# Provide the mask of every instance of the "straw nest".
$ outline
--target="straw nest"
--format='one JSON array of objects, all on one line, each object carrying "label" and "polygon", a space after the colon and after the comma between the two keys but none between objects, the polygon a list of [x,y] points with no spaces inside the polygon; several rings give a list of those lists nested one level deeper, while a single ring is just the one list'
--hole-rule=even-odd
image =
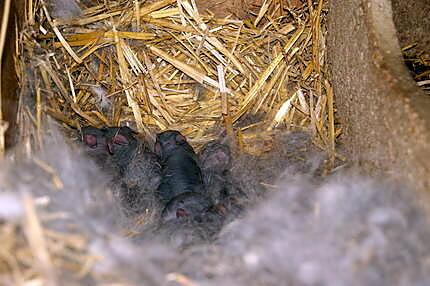
[{"label": "straw nest", "polygon": [[25,72],[31,66],[34,73],[35,106],[30,112],[35,115],[32,121],[39,127],[41,114],[46,113],[68,126],[79,129],[83,125],[104,126],[130,125],[151,139],[159,130],[176,129],[184,133],[196,147],[219,136],[219,131],[225,128],[229,136],[236,138],[242,150],[258,155],[270,148],[270,134],[276,128],[310,128],[314,134],[318,145],[334,154],[334,143],[341,130],[335,126],[332,88],[327,78],[325,36],[325,1],[303,3],[297,0],[290,7],[283,1],[266,1],[244,20],[236,20],[232,17],[216,18],[212,13],[200,14],[194,1],[164,0],[150,3],[143,1],[108,1],[109,5],[104,4],[85,8],[80,16],[54,19],[50,14],[49,6],[43,1],[28,1],[25,25],[18,40],[18,69]]},{"label": "straw nest", "polygon": [[[311,130],[315,138],[315,144],[336,158],[335,139],[342,131],[335,121],[332,89],[327,74],[325,37],[327,33],[325,23],[326,1],[289,1],[291,7],[283,1],[267,0],[245,19],[217,18],[211,13],[201,14],[193,0],[131,1],[106,1],[102,4],[85,8],[80,16],[69,18],[53,18],[47,2],[40,0],[27,0],[22,32],[18,33],[16,64],[21,87],[19,118],[21,136],[33,136],[35,146],[42,144],[43,116],[48,114],[66,126],[79,129],[83,125],[108,126],[128,124],[149,138],[159,131],[170,128],[182,131],[196,147],[219,136],[219,130],[225,129],[243,151],[257,155],[271,149],[271,134],[277,128],[303,128]],[[51,274],[54,268],[64,269],[82,277],[88,274],[95,259],[86,254],[86,239],[78,235],[62,234],[44,229],[31,197],[25,197],[23,201],[25,212],[24,224],[8,223],[1,225],[0,236],[5,244],[0,255],[0,270],[3,277],[22,285],[55,285],[55,278]],[[188,285],[185,277],[175,276],[178,283]],[[44,166],[49,173],[56,174],[49,166]]]}]

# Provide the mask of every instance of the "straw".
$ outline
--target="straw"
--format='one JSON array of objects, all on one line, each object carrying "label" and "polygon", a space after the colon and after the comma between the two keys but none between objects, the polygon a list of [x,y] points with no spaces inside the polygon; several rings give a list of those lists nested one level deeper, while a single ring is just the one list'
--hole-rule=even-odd
[{"label": "straw", "polygon": [[[309,0],[305,6],[287,8],[281,1],[266,0],[243,20],[200,14],[198,2],[178,0],[117,2],[85,8],[81,16],[67,19],[51,19],[48,8],[41,2],[41,9],[37,9],[34,0],[28,0],[27,28],[44,52],[40,54],[34,52],[34,44],[27,40],[22,40],[20,62],[25,63],[31,57],[37,62],[36,77],[40,77],[37,95],[39,115],[34,116],[35,125],[40,127],[40,113],[47,113],[62,123],[71,127],[87,125],[101,126],[127,124],[152,139],[159,130],[173,128],[185,133],[196,148],[220,134],[219,128],[226,129],[228,136],[235,138],[242,121],[250,117],[260,118],[241,131],[241,137],[250,140],[239,146],[245,151],[256,152],[252,146],[254,136],[248,136],[250,132],[280,129],[308,128],[314,130],[315,140],[332,154],[337,134],[343,129],[334,127],[334,101],[331,89],[326,88],[325,39],[325,2],[321,0],[315,5]],[[36,19],[44,19],[39,28],[28,25]],[[102,95],[95,93],[91,85],[104,90]]]}]

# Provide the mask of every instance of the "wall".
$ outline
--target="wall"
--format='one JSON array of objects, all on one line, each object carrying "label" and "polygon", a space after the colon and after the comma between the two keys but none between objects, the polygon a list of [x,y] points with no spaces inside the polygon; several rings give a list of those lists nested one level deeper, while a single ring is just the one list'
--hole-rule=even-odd
[{"label": "wall", "polygon": [[[7,37],[1,62],[1,83],[2,105],[3,119],[9,123],[9,128],[6,134],[6,147],[10,147],[15,141],[16,120],[16,115],[18,103],[18,95],[17,91],[18,87],[14,61],[16,38],[16,29],[15,24],[20,25],[20,21],[23,17],[24,5],[24,1],[16,1],[12,0],[9,20],[8,25]],[[4,1],[1,1],[0,8],[0,19],[2,18]]]},{"label": "wall", "polygon": [[[392,17],[391,3],[387,0],[346,0],[344,1],[330,1],[330,21],[329,54],[337,107],[345,128],[343,140],[351,158],[360,164],[365,171],[372,174],[388,173],[400,181],[408,183],[417,190],[429,190],[430,182],[430,97],[417,87],[403,63]],[[420,38],[429,40],[430,33],[421,33]],[[407,16],[411,17],[417,11],[409,11]],[[402,29],[401,23],[398,28]]]}]

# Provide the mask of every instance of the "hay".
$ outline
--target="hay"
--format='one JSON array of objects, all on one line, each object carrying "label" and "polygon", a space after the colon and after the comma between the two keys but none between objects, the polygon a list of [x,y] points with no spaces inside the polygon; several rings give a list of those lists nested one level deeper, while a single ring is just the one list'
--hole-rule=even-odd
[{"label": "hay", "polygon": [[[109,1],[109,5],[100,5],[83,9],[81,17],[62,19],[51,19],[46,3],[29,1],[27,14],[30,18],[25,25],[26,41],[32,41],[32,45],[19,56],[21,62],[32,59],[42,80],[37,87],[41,94],[43,110],[59,121],[74,128],[89,124],[94,126],[127,124],[150,137],[160,130],[177,129],[184,133],[196,147],[217,137],[221,128],[227,128],[229,135],[237,139],[239,133],[254,133],[269,134],[273,128],[310,128],[315,131],[315,140],[326,150],[334,153],[334,135],[341,133],[334,121],[334,109],[325,63],[325,38],[326,34],[324,1],[320,0],[314,8],[312,3],[286,7],[275,1],[265,1],[256,15],[244,20],[201,15],[194,4],[187,1],[166,0],[149,3],[142,1]],[[94,90],[101,90],[108,104],[101,105],[99,96]],[[19,42],[20,49],[26,49],[24,43]],[[252,126],[242,123],[250,121]],[[38,25],[30,25],[33,20]]]},{"label": "hay", "polygon": [[[282,1],[266,1],[251,19],[239,20],[200,15],[194,4],[183,0],[166,0],[149,3],[142,1],[109,1],[83,10],[80,18],[52,19],[47,5],[44,1],[28,0],[23,28],[17,39],[17,64],[21,90],[20,106],[18,117],[21,137],[26,139],[27,156],[32,157],[32,147],[43,149],[44,116],[48,114],[67,127],[76,128],[89,124],[95,126],[128,124],[150,137],[156,132],[170,128],[182,131],[196,148],[220,135],[218,130],[225,128],[228,136],[237,140],[240,150],[256,156],[271,150],[273,144],[273,128],[301,128],[313,130],[316,145],[339,158],[334,149],[334,143],[341,130],[336,124],[332,90],[327,75],[325,59],[325,38],[326,34],[324,1],[320,0],[315,7],[312,3],[284,8]],[[99,257],[90,256],[86,238],[78,234],[73,235],[42,228],[48,219],[35,210],[36,199],[29,196],[24,199],[24,220],[19,222],[8,222],[0,225],[0,236],[4,245],[0,254],[0,268],[4,281],[17,285],[58,285],[60,278],[55,276],[63,271],[74,274],[76,279],[86,277]],[[33,162],[48,175],[55,189],[61,189],[63,185],[54,168],[39,160]],[[166,278],[181,285],[195,285],[182,274],[173,273]]]},{"label": "hay", "polygon": [[427,51],[421,50],[417,47],[417,43],[413,43],[402,48],[403,56],[406,65],[410,71],[411,75],[417,83],[417,84],[426,94],[430,95],[430,53]]}]

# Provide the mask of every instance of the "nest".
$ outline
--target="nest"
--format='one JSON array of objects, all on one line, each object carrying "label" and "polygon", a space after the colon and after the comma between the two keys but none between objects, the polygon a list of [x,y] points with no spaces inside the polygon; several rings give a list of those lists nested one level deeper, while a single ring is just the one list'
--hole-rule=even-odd
[{"label": "nest", "polygon": [[334,140],[341,132],[340,127],[335,127],[332,87],[327,79],[325,41],[326,34],[324,0],[312,5],[296,1],[289,6],[282,1],[266,1],[244,20],[236,20],[231,17],[219,18],[209,13],[201,14],[193,1],[162,0],[149,3],[142,1],[109,1],[109,5],[93,6],[83,9],[80,16],[55,19],[51,16],[49,7],[42,1],[29,1],[25,27],[18,41],[20,70],[25,71],[30,62],[34,72],[35,109],[31,110],[36,125],[40,124],[40,113],[46,113],[66,125],[78,129],[83,125],[104,126],[128,125],[150,138],[160,130],[177,129],[187,136],[195,147],[217,138],[223,129],[238,142],[241,149],[250,153],[260,153],[270,149],[270,133],[277,128],[303,128],[312,130],[318,145],[334,154]]},{"label": "nest", "polygon": [[[209,12],[200,14],[194,0],[130,1],[110,1],[82,9],[79,16],[67,18],[54,18],[48,4],[41,0],[28,0],[26,4],[25,21],[17,39],[16,63],[21,90],[19,116],[20,136],[33,138],[34,146],[42,147],[44,115],[49,115],[67,127],[78,129],[82,126],[115,126],[127,124],[151,139],[157,131],[168,129],[177,129],[187,136],[195,147],[217,138],[221,129],[235,139],[241,151],[258,155],[271,149],[272,135],[276,128],[310,130],[318,147],[329,152],[333,159],[340,156],[335,151],[335,138],[340,135],[341,129],[335,122],[335,112],[332,87],[328,79],[326,53],[325,1],[321,0],[317,3],[296,1],[265,1],[243,20],[237,20],[232,17],[218,18]],[[23,285],[55,285],[54,268],[74,273],[79,277],[87,276],[97,259],[87,254],[87,240],[78,234],[73,236],[43,229],[43,224],[36,211],[33,197],[24,197],[25,215],[23,229],[16,223],[1,224],[0,235],[8,244],[1,258],[0,270],[12,281],[18,281]],[[182,285],[191,285],[186,277],[172,273],[171,279]],[[55,170],[39,162],[49,174],[55,174]],[[57,253],[47,246],[58,245]],[[0,128],[1,139],[5,128]],[[27,269],[23,276],[22,268]]]}]

